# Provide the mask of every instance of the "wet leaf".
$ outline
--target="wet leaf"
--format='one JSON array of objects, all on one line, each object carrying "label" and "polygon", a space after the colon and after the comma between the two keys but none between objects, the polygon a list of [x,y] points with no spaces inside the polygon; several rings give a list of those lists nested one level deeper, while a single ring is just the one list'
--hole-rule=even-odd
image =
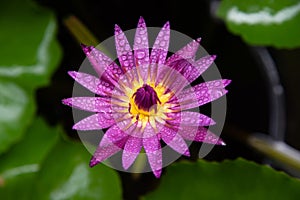
[{"label": "wet leaf", "polygon": [[61,57],[61,52],[56,39],[56,29],[57,27],[53,13],[46,9],[38,6],[32,2],[28,0],[23,1],[19,0],[1,1],[0,12],[0,25],[1,29],[0,36],[0,42],[1,46],[0,51],[1,58],[0,63],[0,79],[8,79],[14,82],[18,82],[24,87],[35,88],[44,85],[48,83],[51,75],[58,63]]},{"label": "wet leaf", "polygon": [[71,143],[62,141],[56,145],[43,165],[38,175],[36,184],[35,185],[32,197],[38,199],[51,199],[55,200],[66,199],[104,200],[111,199],[121,199],[121,184],[117,173],[113,170],[103,165],[98,165],[91,169],[88,164],[91,156],[81,143]]},{"label": "wet leaf", "polygon": [[0,153],[8,149],[11,145],[20,140],[29,124],[34,114],[35,107],[34,103],[33,96],[30,92],[28,92],[21,88],[17,85],[11,82],[3,81],[0,80]]},{"label": "wet leaf", "polygon": [[255,163],[241,159],[233,161],[228,160],[221,163],[213,162],[209,162],[202,160],[195,163],[187,162],[176,163],[167,168],[167,172],[162,178],[160,186],[153,192],[147,195],[144,199],[165,199],[163,200],[172,199],[191,199],[189,200],[198,199],[243,199],[248,200],[259,199],[263,200],[267,199],[278,200],[285,199],[294,200],[299,199],[300,193],[300,181],[297,179],[289,177],[287,174],[276,171],[270,167],[259,165]]},{"label": "wet leaf", "polygon": [[240,35],[247,43],[254,45],[260,45],[273,46],[279,48],[295,48],[300,46],[300,30],[299,26],[300,20],[300,2],[296,0],[283,1],[279,0],[265,0],[261,1],[253,0],[242,1],[238,0],[223,0],[220,4],[217,15],[224,20],[229,30],[235,34]]},{"label": "wet leaf", "polygon": [[61,52],[55,37],[56,25],[55,19],[53,13],[48,10],[38,6],[32,2],[28,0],[23,1],[19,0],[12,0],[8,1],[2,1],[0,5],[0,45],[1,43],[0,53],[1,57],[0,62],[0,153],[4,152],[12,145],[21,139],[32,119],[35,111],[34,93],[36,88],[43,86],[48,83],[53,72],[57,66],[61,56]]},{"label": "wet leaf", "polygon": [[30,128],[25,135],[24,139],[18,143],[8,152],[4,154],[0,157],[0,197],[4,199],[28,199],[34,181],[37,173],[39,171],[41,162],[45,159],[46,156],[57,141],[59,137],[59,128],[49,128],[47,124],[40,118],[36,118]]}]

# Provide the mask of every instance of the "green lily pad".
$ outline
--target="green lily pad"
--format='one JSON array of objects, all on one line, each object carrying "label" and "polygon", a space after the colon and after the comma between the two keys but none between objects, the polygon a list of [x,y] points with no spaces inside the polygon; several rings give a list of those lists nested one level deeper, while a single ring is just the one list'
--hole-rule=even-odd
[{"label": "green lily pad", "polygon": [[113,170],[101,164],[91,169],[88,164],[91,156],[82,144],[72,143],[62,141],[55,146],[47,159],[44,163],[38,175],[36,184],[32,193],[34,199],[51,199],[55,200],[68,199],[100,200],[115,199],[121,199],[121,184],[117,173]]},{"label": "green lily pad", "polygon": [[21,139],[33,117],[35,105],[33,96],[35,88],[43,86],[50,81],[50,76],[58,65],[61,55],[61,51],[55,36],[57,26],[55,20],[53,13],[48,10],[38,6],[28,0],[23,1],[19,0],[11,0],[0,2],[0,45],[1,43],[0,53],[1,57],[0,62],[0,153],[4,152],[13,144]]},{"label": "green lily pad", "polygon": [[257,200],[264,199],[280,200],[284,199],[295,200],[299,199],[300,193],[300,180],[293,178],[282,172],[279,172],[267,166],[259,165],[255,163],[241,159],[238,159],[234,161],[225,161],[221,163],[213,162],[209,162],[201,160],[195,163],[187,162],[176,163],[167,168],[167,172],[162,178],[160,186],[153,192],[144,197],[145,200],[156,199],[180,199],[184,200],[187,199],[191,200],[195,199],[230,199]]},{"label": "green lily pad", "polygon": [[233,33],[241,36],[247,43],[254,45],[260,45],[273,46],[279,48],[295,48],[300,46],[300,30],[299,26],[300,20],[300,0],[294,0],[285,1],[279,0],[261,0],[263,1],[251,0],[244,1],[236,0],[222,0],[216,14],[224,20],[229,30]]},{"label": "green lily pad", "polygon": [[29,199],[30,192],[41,163],[54,145],[56,144],[59,134],[58,135],[59,129],[57,128],[49,128],[45,122],[41,118],[37,118],[27,132],[24,139],[20,142],[15,145],[10,151],[4,154],[0,158],[0,193],[1,199]]},{"label": "green lily pad", "polygon": [[28,92],[21,88],[17,85],[11,82],[3,81],[0,80],[0,153],[6,150],[13,144],[17,141],[20,140],[23,134],[31,121],[31,120],[34,115],[35,107],[34,103],[33,96],[30,92]]},{"label": "green lily pad", "polygon": [[46,9],[38,6],[28,0],[11,0],[1,2],[0,11],[0,25],[1,29],[0,36],[0,42],[1,46],[0,51],[1,58],[0,63],[0,79],[7,78],[14,82],[22,83],[22,86],[33,88],[47,84],[49,82],[51,73],[55,70],[61,57],[61,51],[56,38],[56,31],[57,27],[54,14]]}]

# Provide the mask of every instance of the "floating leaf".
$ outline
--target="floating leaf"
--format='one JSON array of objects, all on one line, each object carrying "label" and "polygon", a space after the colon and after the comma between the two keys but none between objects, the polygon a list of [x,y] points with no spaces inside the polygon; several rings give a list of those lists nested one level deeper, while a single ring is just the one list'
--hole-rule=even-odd
[{"label": "floating leaf", "polygon": [[277,0],[265,0],[261,1],[253,0],[242,1],[238,0],[223,0],[220,4],[217,15],[224,20],[230,31],[241,36],[247,42],[253,45],[261,45],[274,46],[278,48],[294,48],[300,46],[300,30],[299,26],[300,20],[300,4],[299,0],[291,0],[287,1]]},{"label": "floating leaf", "polygon": [[66,199],[102,200],[113,199],[121,199],[121,184],[117,173],[113,170],[103,165],[99,165],[93,168],[89,167],[88,163],[91,156],[87,151],[82,144],[78,144],[61,141],[60,143],[55,146],[47,159],[38,175],[37,181],[32,194],[35,199],[53,199],[57,200]]},{"label": "floating leaf", "polygon": [[35,108],[32,94],[19,87],[19,86],[11,82],[1,81],[0,79],[0,153],[8,149],[8,147],[17,141],[20,140],[24,132],[31,121],[32,117],[33,117]]},{"label": "floating leaf", "polygon": [[292,178],[282,172],[275,171],[274,169],[241,159],[238,159],[234,161],[225,161],[221,163],[213,162],[209,162],[202,160],[195,163],[187,162],[177,163],[168,167],[166,174],[162,177],[162,181],[157,190],[149,194],[145,198],[146,200],[155,199],[183,199],[213,199],[241,199],[245,200],[262,199],[262,200],[269,199],[275,200],[290,199],[288,200],[299,199],[300,193],[300,182],[298,179]]},{"label": "floating leaf", "polygon": [[40,118],[39,118],[34,121],[32,126],[28,130],[23,140],[15,145],[10,151],[0,157],[0,197],[4,199],[20,199],[20,197],[23,199],[30,199],[29,195],[38,170],[40,169],[40,165],[43,160],[57,141],[59,129],[55,128],[49,128],[45,122]]},{"label": "floating leaf", "polygon": [[57,66],[61,56],[61,52],[55,37],[56,25],[54,15],[48,10],[37,6],[28,0],[23,1],[19,0],[1,1],[0,12],[0,45],[1,43],[0,53],[1,57],[0,62],[0,153],[4,152],[13,144],[21,139],[33,117],[35,105],[33,95],[35,89],[48,83],[51,75]]},{"label": "floating leaf", "polygon": [[0,79],[6,78],[16,82],[16,81],[27,87],[33,88],[47,84],[49,81],[51,74],[58,65],[58,63],[61,57],[61,51],[55,36],[57,26],[55,20],[53,13],[46,9],[37,6],[32,2],[28,0],[23,1],[19,0],[1,1],[0,12],[0,27],[2,27],[0,34],[0,42],[1,46],[0,51],[1,58],[0,63]]}]

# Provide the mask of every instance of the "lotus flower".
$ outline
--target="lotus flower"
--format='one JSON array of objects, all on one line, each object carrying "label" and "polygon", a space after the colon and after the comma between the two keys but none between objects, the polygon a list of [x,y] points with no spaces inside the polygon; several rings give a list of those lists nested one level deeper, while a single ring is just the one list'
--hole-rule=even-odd
[{"label": "lotus flower", "polygon": [[147,156],[151,169],[156,177],[160,177],[162,170],[162,151],[161,140],[167,145],[179,153],[186,156],[190,155],[186,140],[224,145],[223,141],[205,127],[216,124],[211,118],[198,112],[194,112],[190,110],[215,100],[227,93],[226,87],[231,81],[224,79],[206,82],[190,87],[190,83],[197,79],[213,62],[216,56],[210,54],[195,61],[195,55],[199,46],[200,38],[192,41],[167,59],[170,35],[170,26],[168,21],[160,31],[150,52],[149,51],[147,29],[144,19],[140,18],[138,23],[134,40],[133,51],[124,33],[117,24],[115,28],[115,45],[120,66],[95,47],[82,45],[83,50],[99,77],[81,72],[70,71],[69,75],[85,88],[97,95],[93,97],[75,97],[64,99],[63,103],[69,106],[94,113],[90,116],[76,123],[72,128],[78,130],[89,130],[108,129],[101,140],[90,162],[91,167],[103,161],[122,150],[122,164],[125,169],[129,169],[143,148]]}]

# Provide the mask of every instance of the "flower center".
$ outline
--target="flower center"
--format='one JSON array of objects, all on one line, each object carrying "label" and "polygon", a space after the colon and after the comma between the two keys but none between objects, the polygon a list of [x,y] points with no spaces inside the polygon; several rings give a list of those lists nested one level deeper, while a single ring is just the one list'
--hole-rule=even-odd
[{"label": "flower center", "polygon": [[160,104],[160,101],[156,92],[152,87],[146,84],[145,84],[137,90],[133,95],[134,102],[138,108],[139,110],[143,110],[144,111],[149,112],[151,107],[152,107],[153,105],[156,111],[156,105],[158,101]]}]

